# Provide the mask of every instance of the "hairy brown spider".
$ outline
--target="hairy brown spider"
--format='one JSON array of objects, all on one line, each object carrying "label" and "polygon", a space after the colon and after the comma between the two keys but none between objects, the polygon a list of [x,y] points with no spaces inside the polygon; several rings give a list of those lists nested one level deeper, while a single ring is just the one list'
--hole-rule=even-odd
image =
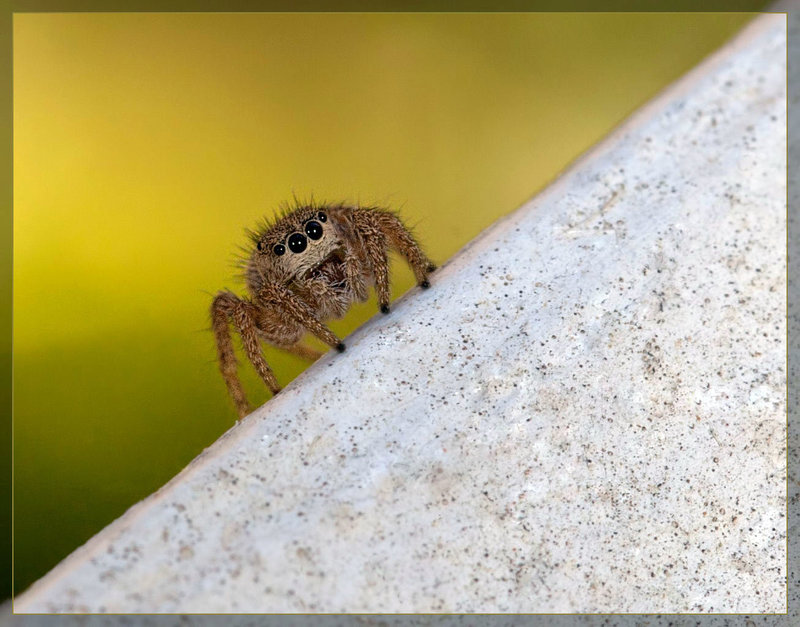
[{"label": "hairy brown spider", "polygon": [[273,394],[281,389],[261,350],[261,340],[311,361],[322,354],[300,342],[307,331],[341,352],[345,350],[344,344],[324,325],[324,321],[343,317],[353,302],[367,300],[369,286],[375,287],[381,312],[388,313],[390,298],[388,251],[391,247],[400,252],[411,266],[419,286],[429,288],[428,276],[435,268],[397,215],[385,209],[356,207],[344,205],[310,205],[284,210],[284,215],[272,224],[266,223],[256,232],[250,233],[254,246],[244,263],[245,277],[250,298],[240,298],[229,291],[220,291],[212,301],[211,314],[221,372],[240,417],[247,415],[251,410],[237,374],[237,364],[229,327],[231,321],[241,336],[246,355]]}]

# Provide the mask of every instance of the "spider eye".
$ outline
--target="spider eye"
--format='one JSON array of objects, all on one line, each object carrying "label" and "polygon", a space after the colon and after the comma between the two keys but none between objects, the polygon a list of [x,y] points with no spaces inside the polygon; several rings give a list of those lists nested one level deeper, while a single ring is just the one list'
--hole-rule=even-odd
[{"label": "spider eye", "polygon": [[317,222],[312,220],[305,224],[305,232],[308,237],[313,240],[317,240],[321,238],[323,234],[323,230],[321,225]]},{"label": "spider eye", "polygon": [[327,217],[326,213],[322,212],[319,212],[317,217],[319,221],[324,223],[325,222],[327,221]]},{"label": "spider eye", "polygon": [[260,241],[258,242],[257,243],[257,250],[263,252],[266,247],[265,243],[261,241]]},{"label": "spider eye", "polygon": [[284,254],[285,252],[285,248],[283,244],[276,244],[273,248],[273,252],[276,256],[280,256]]},{"label": "spider eye", "polygon": [[293,233],[289,238],[287,243],[290,250],[294,253],[301,253],[306,249],[307,245],[307,240],[305,236],[299,233]]}]

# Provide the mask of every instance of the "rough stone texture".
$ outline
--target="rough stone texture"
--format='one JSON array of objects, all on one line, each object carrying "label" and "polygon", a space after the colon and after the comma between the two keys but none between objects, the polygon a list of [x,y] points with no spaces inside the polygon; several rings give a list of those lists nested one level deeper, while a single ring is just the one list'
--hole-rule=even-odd
[{"label": "rough stone texture", "polygon": [[200,627],[476,627],[770,627],[785,626],[796,627],[796,623],[787,622],[787,617],[771,615],[762,616],[674,615],[665,616],[609,615],[463,615],[414,615],[242,615],[207,616],[199,615],[59,615],[17,615],[11,618],[0,616],[0,625],[18,627],[51,627],[55,624],[79,627],[116,627],[120,626],[165,627],[185,626]]},{"label": "rough stone texture", "polygon": [[788,64],[789,94],[789,170],[788,174],[789,208],[789,238],[788,243],[789,265],[789,402],[789,515],[789,615],[793,625],[800,625],[800,519],[800,316],[800,234],[800,1],[795,0],[783,4],[782,9],[790,11],[788,27],[789,33]]},{"label": "rough stone texture", "polygon": [[376,317],[349,337],[347,353],[328,355],[274,399],[230,430],[165,487],[126,513],[15,600],[15,612],[786,612],[786,19],[764,15],[736,41],[641,111],[538,197],[485,232],[434,275],[431,290],[410,292],[387,317]]}]

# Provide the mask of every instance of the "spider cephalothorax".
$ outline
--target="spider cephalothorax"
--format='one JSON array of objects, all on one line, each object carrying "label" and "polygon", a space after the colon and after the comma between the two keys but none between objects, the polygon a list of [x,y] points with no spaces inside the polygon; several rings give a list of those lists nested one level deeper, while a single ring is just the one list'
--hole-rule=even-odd
[{"label": "spider cephalothorax", "polygon": [[254,247],[245,262],[245,276],[250,298],[240,298],[228,291],[218,293],[211,306],[212,325],[215,333],[221,372],[241,418],[251,411],[236,372],[236,362],[229,326],[231,321],[239,333],[247,356],[272,392],[277,393],[281,389],[261,350],[261,340],[308,359],[316,359],[320,353],[300,343],[308,331],[327,344],[343,352],[345,346],[322,322],[344,316],[353,302],[362,302],[367,299],[369,286],[375,287],[381,312],[388,313],[390,296],[388,254],[390,248],[397,250],[406,258],[420,286],[428,288],[428,274],[435,269],[396,214],[380,208],[366,208],[343,205],[317,205],[309,204],[286,211],[280,219],[250,234]]}]

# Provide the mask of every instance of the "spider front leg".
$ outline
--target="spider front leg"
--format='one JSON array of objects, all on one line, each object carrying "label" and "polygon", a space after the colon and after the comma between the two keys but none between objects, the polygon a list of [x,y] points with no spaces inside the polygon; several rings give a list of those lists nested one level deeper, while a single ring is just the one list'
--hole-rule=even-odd
[{"label": "spider front leg", "polygon": [[402,221],[392,212],[379,209],[356,209],[354,217],[354,221],[373,269],[380,308],[383,313],[388,313],[390,294],[389,281],[388,248],[393,248],[403,255],[414,273],[418,285],[423,288],[431,287],[427,276],[437,268],[427,257]]},{"label": "spider front leg", "polygon": [[257,335],[253,312],[254,306],[250,303],[239,298],[230,292],[219,292],[211,304],[212,325],[216,340],[220,369],[230,395],[233,400],[240,418],[246,416],[251,410],[237,374],[237,362],[233,346],[229,325],[232,322],[241,336],[244,349],[250,361],[273,394],[278,393],[281,389],[273,372],[263,357]]},{"label": "spider front leg", "polygon": [[362,302],[367,300],[368,296],[368,288],[363,275],[362,269],[364,262],[357,250],[355,246],[350,245],[346,248],[344,258],[345,275],[347,283],[351,288],[357,299]]},{"label": "spider front leg", "polygon": [[273,282],[261,287],[258,293],[259,300],[267,306],[273,307],[306,329],[322,341],[340,352],[344,352],[346,346],[325,325],[316,318],[312,310],[298,296],[285,286]]}]

